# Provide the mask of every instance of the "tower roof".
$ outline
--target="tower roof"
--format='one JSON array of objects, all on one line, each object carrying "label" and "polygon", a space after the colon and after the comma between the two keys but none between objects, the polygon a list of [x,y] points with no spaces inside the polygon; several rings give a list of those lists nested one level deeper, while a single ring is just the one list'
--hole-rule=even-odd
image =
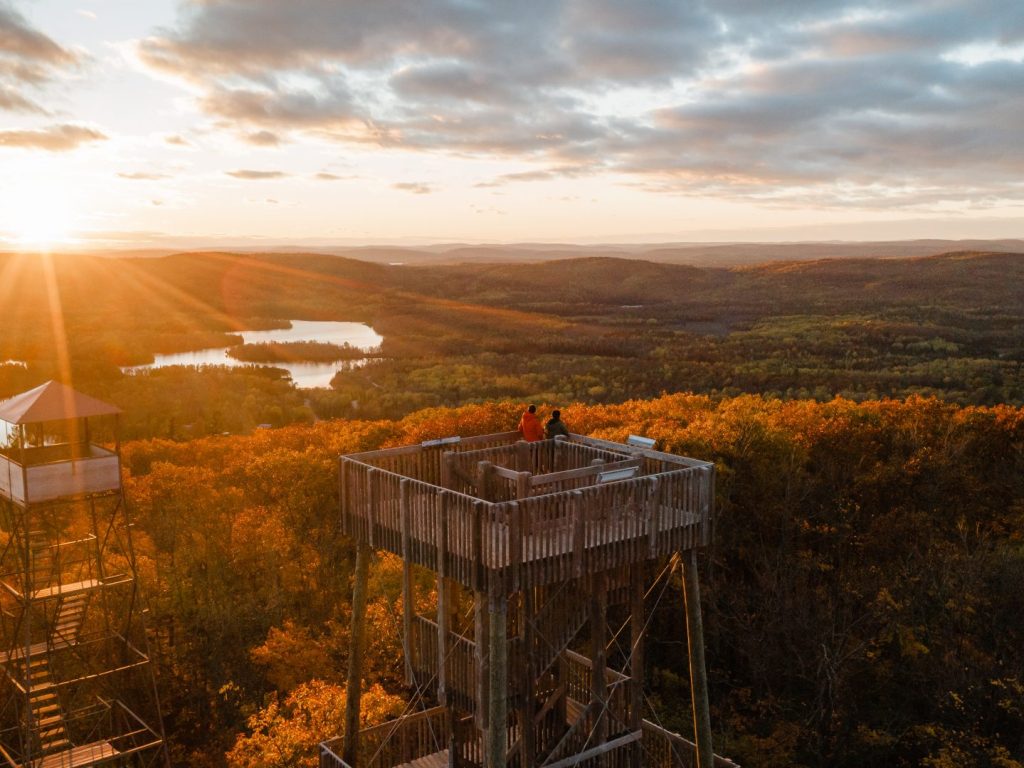
[{"label": "tower roof", "polygon": [[61,383],[51,380],[35,388],[0,402],[0,420],[13,424],[24,424],[118,414],[122,411],[117,407],[80,393]]}]

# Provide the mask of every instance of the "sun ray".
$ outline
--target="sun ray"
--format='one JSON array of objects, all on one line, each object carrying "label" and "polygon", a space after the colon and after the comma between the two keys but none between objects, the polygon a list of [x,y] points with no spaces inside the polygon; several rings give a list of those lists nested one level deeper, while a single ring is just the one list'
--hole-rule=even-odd
[{"label": "sun ray", "polygon": [[59,373],[61,380],[69,386],[73,386],[66,328],[58,283],[52,254],[46,253],[39,256],[42,264],[47,301],[48,314],[50,321]]}]

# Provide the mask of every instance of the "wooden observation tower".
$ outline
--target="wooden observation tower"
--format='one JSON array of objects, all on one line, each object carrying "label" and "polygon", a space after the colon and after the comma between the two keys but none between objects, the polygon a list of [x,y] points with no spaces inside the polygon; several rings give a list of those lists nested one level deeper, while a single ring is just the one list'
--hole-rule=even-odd
[{"label": "wooden observation tower", "polygon": [[0,403],[0,732],[0,766],[7,768],[76,768],[98,765],[164,766],[167,758],[138,596],[134,554],[121,483],[117,409],[53,381]]},{"label": "wooden observation tower", "polygon": [[[321,768],[470,767],[476,768],[598,766],[609,768],[733,765],[712,755],[695,552],[709,543],[713,511],[714,465],[653,450],[653,441],[635,437],[622,444],[575,435],[527,444],[515,432],[466,438],[457,437],[341,457],[340,471],[342,528],[357,544],[357,552],[345,736],[321,744]],[[393,721],[360,732],[358,711],[368,559],[371,549],[386,550],[403,558],[404,636],[407,681],[424,705]],[[683,564],[697,745],[646,720],[643,694],[645,598],[657,574],[680,560]],[[413,567],[436,573],[437,608],[434,617],[415,615]]]}]

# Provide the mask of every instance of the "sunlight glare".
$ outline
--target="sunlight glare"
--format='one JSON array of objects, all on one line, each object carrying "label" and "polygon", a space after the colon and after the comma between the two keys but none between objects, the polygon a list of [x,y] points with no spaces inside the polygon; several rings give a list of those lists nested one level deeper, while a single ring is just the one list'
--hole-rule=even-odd
[{"label": "sunlight glare", "polygon": [[23,183],[6,191],[0,204],[0,233],[11,239],[16,244],[31,249],[44,249],[72,242],[71,229],[74,216],[67,194],[57,185]]}]

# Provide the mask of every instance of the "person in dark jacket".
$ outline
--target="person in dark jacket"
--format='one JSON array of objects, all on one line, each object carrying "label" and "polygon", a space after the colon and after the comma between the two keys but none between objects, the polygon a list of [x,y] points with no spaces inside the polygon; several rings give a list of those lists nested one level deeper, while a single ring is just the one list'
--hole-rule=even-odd
[{"label": "person in dark jacket", "polygon": [[570,434],[566,426],[560,419],[560,410],[554,410],[549,421],[545,424],[545,436],[549,439],[560,435],[566,437]]}]

